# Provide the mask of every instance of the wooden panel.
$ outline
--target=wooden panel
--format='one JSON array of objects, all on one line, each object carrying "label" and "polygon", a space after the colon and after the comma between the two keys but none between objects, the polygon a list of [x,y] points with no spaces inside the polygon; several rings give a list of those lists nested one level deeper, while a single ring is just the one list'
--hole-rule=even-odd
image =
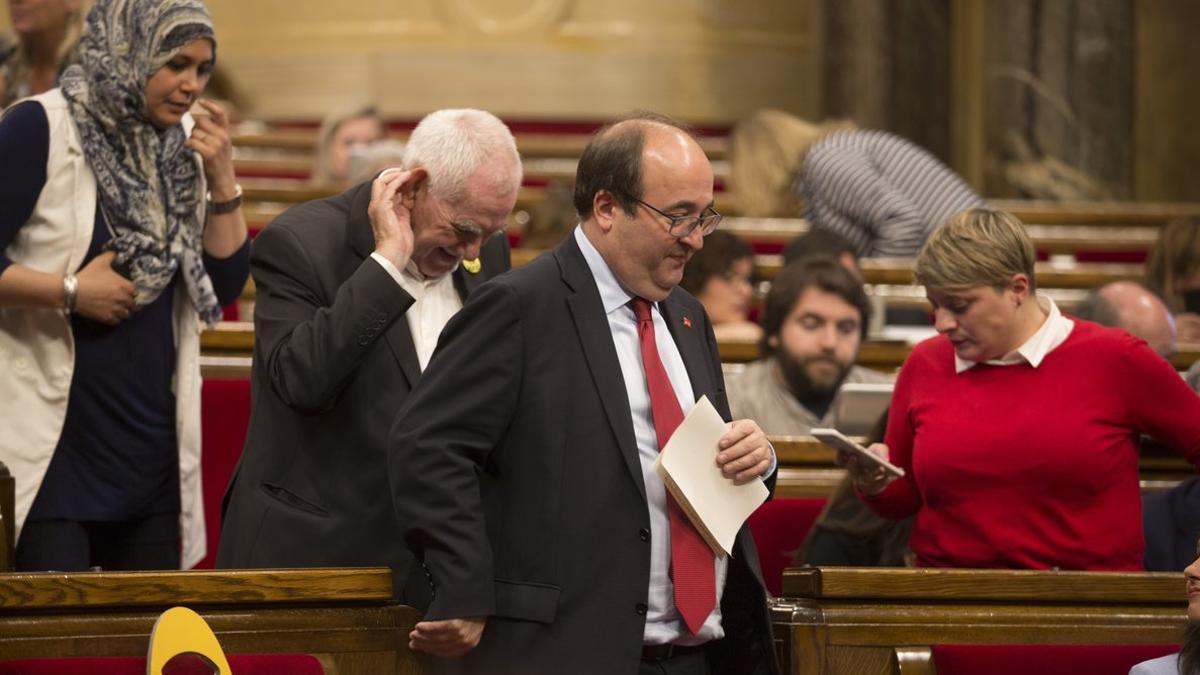
[{"label": "wooden panel", "polygon": [[334,597],[340,602],[383,602],[390,599],[392,591],[390,569],[381,568],[371,570],[319,569],[254,571],[102,572],[78,573],[17,573],[0,575],[0,610],[26,608],[54,609],[153,606],[173,603],[186,605],[257,602],[279,604],[301,603]]},{"label": "wooden panel", "polygon": [[951,165],[967,183],[982,193],[985,152],[984,141],[984,63],[983,50],[986,42],[984,29],[983,0],[952,0],[950,16],[950,55],[951,83],[950,87],[951,153]]},{"label": "wooden panel", "polygon": [[797,568],[785,571],[783,588],[785,597],[896,600],[1010,601],[1019,602],[1099,603],[1142,602],[1151,597],[1162,606],[1180,608],[1185,606],[1185,583],[1178,573],[1131,573],[1063,571],[1051,573],[1031,570],[895,569],[863,568]]},{"label": "wooden panel", "polygon": [[0,574],[0,653],[5,659],[84,656],[137,656],[146,654],[150,631],[160,612],[172,606],[187,605],[197,610],[209,623],[226,653],[301,653],[315,655],[331,672],[339,675],[416,674],[424,671],[407,648],[407,635],[420,617],[414,608],[391,604],[391,575],[388,569],[267,570],[263,571]]},{"label": "wooden panel", "polygon": [[1137,0],[1134,4],[1135,52],[1134,196],[1144,200],[1200,200],[1200,174],[1194,168],[1200,164],[1200,134],[1196,134],[1195,111],[1200,108],[1200,89],[1194,85],[1200,78],[1200,61],[1192,57],[1195,47],[1195,27],[1200,24],[1200,4],[1190,0]]},{"label": "wooden panel", "polygon": [[772,602],[774,630],[782,660],[791,673],[847,675],[865,672],[896,672],[899,652],[942,644],[1167,644],[1176,642],[1186,620],[1183,578],[1177,574],[1133,573],[1093,573],[1046,571],[823,568],[797,568],[784,571],[784,597]]}]

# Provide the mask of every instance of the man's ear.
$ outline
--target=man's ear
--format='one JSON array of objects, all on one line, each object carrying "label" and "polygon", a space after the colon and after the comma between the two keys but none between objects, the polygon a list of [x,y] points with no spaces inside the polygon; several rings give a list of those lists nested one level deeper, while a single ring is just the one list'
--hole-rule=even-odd
[{"label": "man's ear", "polygon": [[602,230],[606,232],[612,229],[619,214],[623,214],[623,208],[612,193],[606,190],[601,190],[596,192],[593,198],[593,212],[592,216]]},{"label": "man's ear", "polygon": [[423,167],[417,167],[411,170],[411,174],[400,187],[398,192],[405,207],[410,209],[414,208],[416,195],[419,191],[428,187],[429,181],[429,175],[427,170]]}]

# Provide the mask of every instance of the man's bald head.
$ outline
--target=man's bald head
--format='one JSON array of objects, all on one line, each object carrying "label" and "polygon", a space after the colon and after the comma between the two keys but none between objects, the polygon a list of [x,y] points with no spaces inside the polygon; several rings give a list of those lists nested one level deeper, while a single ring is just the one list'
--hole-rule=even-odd
[{"label": "man's bald head", "polygon": [[1165,357],[1175,352],[1176,330],[1172,316],[1162,300],[1142,285],[1131,281],[1118,281],[1107,284],[1092,292],[1075,315],[1105,325],[1119,327],[1133,335],[1144,339],[1154,351]]}]

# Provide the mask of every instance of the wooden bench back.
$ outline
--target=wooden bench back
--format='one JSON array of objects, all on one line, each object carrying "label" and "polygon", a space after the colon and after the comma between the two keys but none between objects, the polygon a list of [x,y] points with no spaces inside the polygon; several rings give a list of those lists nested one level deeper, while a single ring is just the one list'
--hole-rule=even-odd
[{"label": "wooden bench back", "polygon": [[1187,618],[1183,576],[1169,573],[1125,573],[993,570],[858,568],[794,568],[784,572],[783,597],[773,603],[775,638],[785,670],[796,675],[879,673],[895,673],[898,650],[909,650],[906,657],[919,662],[920,651],[939,644],[1077,644],[1081,645],[1170,644],[1178,641]]},{"label": "wooden bench back", "polygon": [[0,654],[9,659],[67,656],[144,656],[151,629],[160,612],[180,604],[196,610],[208,622],[228,654],[310,653],[342,675],[421,672],[413,655],[407,649],[407,635],[419,617],[416,609],[393,604],[391,571],[385,568],[235,571],[39,573],[0,574]]}]

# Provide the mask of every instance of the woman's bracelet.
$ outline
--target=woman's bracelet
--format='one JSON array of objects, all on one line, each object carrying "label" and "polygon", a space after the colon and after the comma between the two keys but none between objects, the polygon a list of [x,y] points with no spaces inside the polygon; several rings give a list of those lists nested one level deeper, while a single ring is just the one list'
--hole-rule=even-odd
[{"label": "woman's bracelet", "polygon": [[78,284],[77,277],[73,274],[67,273],[63,279],[63,286],[65,297],[65,308],[68,313],[74,313],[76,306]]},{"label": "woman's bracelet", "polygon": [[213,215],[222,215],[234,212],[241,206],[243,199],[243,190],[240,184],[235,184],[235,196],[227,201],[217,202],[213,202],[211,192],[207,193],[208,208],[208,212]]}]

